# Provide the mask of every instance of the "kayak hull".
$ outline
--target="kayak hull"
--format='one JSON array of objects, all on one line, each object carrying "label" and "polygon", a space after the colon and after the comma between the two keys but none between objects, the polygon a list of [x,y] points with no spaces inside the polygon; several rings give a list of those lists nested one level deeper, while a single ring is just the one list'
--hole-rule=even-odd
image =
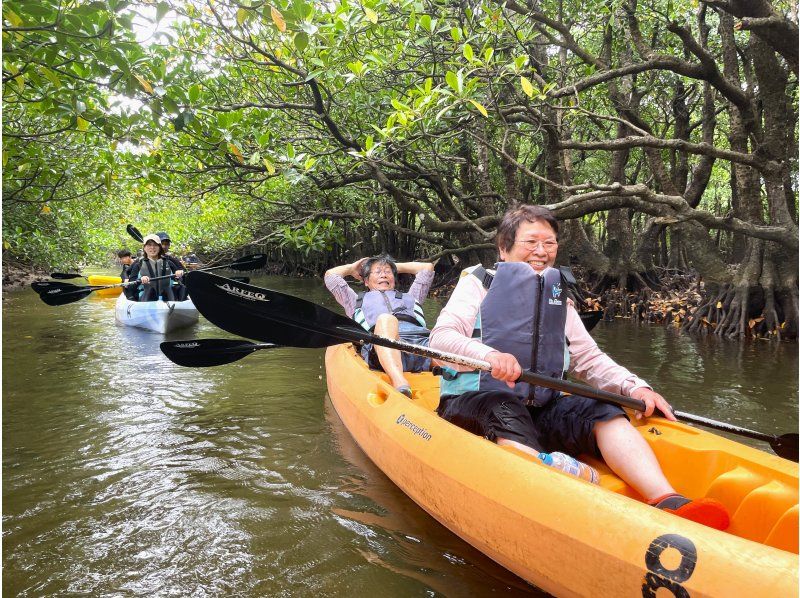
[{"label": "kayak hull", "polygon": [[[638,428],[657,453],[666,473],[678,490],[694,496],[718,496],[734,514],[732,528],[744,537],[708,528],[649,507],[599,461],[591,463],[601,471],[601,485],[593,485],[542,465],[538,460],[471,434],[439,418],[433,410],[438,402],[438,380],[429,374],[408,374],[415,395],[412,401],[393,390],[385,375],[370,371],[348,344],[327,349],[326,364],[329,394],[336,411],[359,446],[390,479],[435,519],[492,559],[529,582],[557,596],[655,596],[659,587],[685,590],[690,596],[796,596],[798,591],[797,540],[797,466],[782,459],[688,426],[652,418]],[[764,482],[749,493],[772,492],[775,500],[748,507],[747,483],[736,485],[739,470],[752,472]],[[677,473],[692,455],[711,465],[715,474],[704,480],[672,473],[672,452]],[[764,517],[765,534],[743,518]],[[762,543],[771,534],[772,547]],[[758,542],[746,537],[764,535]]]},{"label": "kayak hull", "polygon": [[[95,286],[112,285],[121,283],[122,281],[120,277],[114,276],[92,275],[88,276],[88,285]],[[102,289],[95,291],[96,295],[104,297],[114,297],[119,295],[122,291],[122,287],[114,287],[116,288]]]},{"label": "kayak hull", "polygon": [[124,325],[136,327],[163,334],[191,326],[197,323],[199,318],[199,313],[190,299],[185,301],[175,302],[154,301],[150,302],[136,302],[128,300],[123,293],[117,300],[115,310],[115,320]]}]

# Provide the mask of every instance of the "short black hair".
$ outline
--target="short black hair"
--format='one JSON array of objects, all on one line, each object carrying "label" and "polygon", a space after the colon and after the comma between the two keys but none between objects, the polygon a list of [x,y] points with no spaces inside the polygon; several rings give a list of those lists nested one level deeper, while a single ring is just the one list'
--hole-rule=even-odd
[{"label": "short black hair", "polygon": [[376,264],[388,264],[392,270],[393,274],[396,280],[398,275],[397,268],[395,261],[390,255],[385,253],[380,255],[370,257],[362,264],[360,274],[365,284],[371,270],[371,267]]},{"label": "short black hair", "polygon": [[559,228],[558,222],[551,211],[545,206],[523,204],[512,208],[505,212],[497,229],[495,239],[495,243],[498,248],[509,252],[513,246],[516,236],[517,231],[522,222],[535,222],[540,221],[546,223],[551,227],[558,238]]},{"label": "short black hair", "polygon": [[117,256],[118,258],[131,257],[132,255],[131,251],[126,249],[122,249],[122,250],[117,251]]}]

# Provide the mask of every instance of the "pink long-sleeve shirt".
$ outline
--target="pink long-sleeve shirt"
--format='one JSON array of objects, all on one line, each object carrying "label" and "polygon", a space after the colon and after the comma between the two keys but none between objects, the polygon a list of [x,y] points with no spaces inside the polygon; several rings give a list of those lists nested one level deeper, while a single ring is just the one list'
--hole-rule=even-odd
[{"label": "pink long-sleeve shirt", "polygon": [[[465,270],[455,288],[447,304],[442,310],[430,335],[430,348],[482,360],[494,349],[471,337],[481,304],[488,292],[478,278],[469,274],[475,267]],[[568,305],[565,330],[570,357],[569,374],[596,388],[629,396],[637,388],[650,387],[646,382],[615,362],[599,348],[585,328],[577,311],[570,301]],[[468,371],[469,367],[442,363],[458,371]]]},{"label": "pink long-sleeve shirt", "polygon": [[[324,277],[324,283],[336,300],[344,309],[347,316],[352,318],[358,296],[358,294],[351,288],[343,277],[337,274],[326,273]],[[433,270],[421,270],[416,274],[413,282],[408,292],[417,302],[421,304],[430,290],[435,274]]]}]

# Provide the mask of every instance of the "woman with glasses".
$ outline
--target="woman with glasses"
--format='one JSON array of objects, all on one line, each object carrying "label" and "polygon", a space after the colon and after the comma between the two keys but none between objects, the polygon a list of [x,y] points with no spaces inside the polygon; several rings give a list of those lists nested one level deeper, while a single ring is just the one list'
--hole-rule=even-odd
[{"label": "woman with glasses", "polygon": [[[421,304],[429,292],[434,275],[434,265],[430,263],[415,262],[397,263],[389,256],[385,254],[358,260],[351,264],[342,265],[328,270],[324,278],[325,285],[344,309],[346,314],[367,330],[381,336],[420,345],[427,346],[429,333]],[[362,356],[371,368],[381,369],[388,374],[394,387],[410,398],[412,390],[403,372],[417,372],[430,370],[430,359],[392,349],[365,344],[361,351]],[[415,278],[407,294],[395,289],[398,274],[414,274]],[[354,292],[344,279],[348,275],[364,283],[368,290],[359,293]]]},{"label": "woman with glasses", "polygon": [[721,503],[708,499],[691,500],[675,492],[664,475],[654,453],[620,407],[516,381],[524,368],[549,377],[562,378],[568,373],[597,388],[633,397],[646,403],[645,417],[658,409],[671,421],[676,420],[668,403],[645,382],[603,353],[586,331],[574,306],[566,299],[559,270],[554,267],[558,249],[558,222],[546,207],[525,205],[506,211],[495,235],[500,261],[493,272],[479,267],[467,269],[468,275],[462,276],[430,335],[431,348],[486,361],[493,365],[490,373],[444,364],[438,415],[474,433],[542,458],[547,464],[550,452],[560,457],[586,454],[602,457],[608,466],[652,505],[718,529],[725,529],[730,521]]}]

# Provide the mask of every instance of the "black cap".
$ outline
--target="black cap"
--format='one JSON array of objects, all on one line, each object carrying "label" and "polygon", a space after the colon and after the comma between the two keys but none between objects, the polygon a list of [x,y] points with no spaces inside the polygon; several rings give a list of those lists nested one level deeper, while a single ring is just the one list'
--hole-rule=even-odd
[{"label": "black cap", "polygon": [[157,232],[156,234],[160,239],[162,242],[166,240],[172,241],[171,240],[169,236],[166,232]]}]

